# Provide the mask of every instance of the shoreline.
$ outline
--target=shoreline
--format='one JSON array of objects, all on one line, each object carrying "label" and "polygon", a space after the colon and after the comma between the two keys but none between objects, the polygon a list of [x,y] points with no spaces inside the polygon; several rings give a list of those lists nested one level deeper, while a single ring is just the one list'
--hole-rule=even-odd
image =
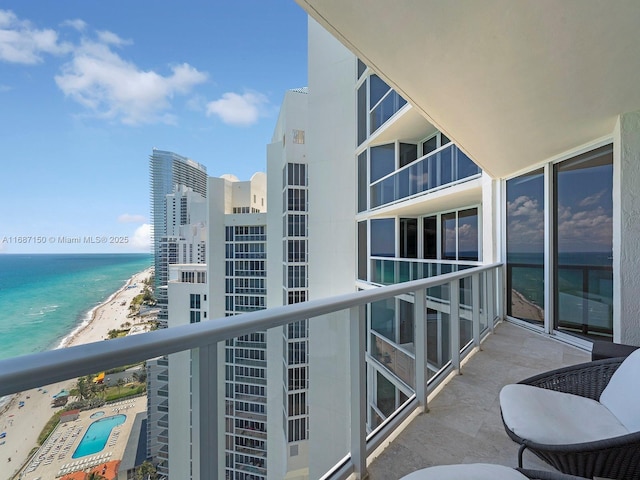
[{"label": "shoreline", "polygon": [[[5,443],[0,445],[0,465],[6,465],[3,469],[7,476],[2,478],[11,478],[22,466],[33,449],[37,447],[37,439],[46,424],[58,408],[51,407],[52,396],[63,389],[70,390],[75,384],[75,378],[53,384],[7,396],[4,405],[0,405],[0,432],[6,432]],[[108,340],[108,331],[115,329],[121,329],[123,324],[128,322],[132,325],[142,322],[140,318],[129,318],[129,306],[134,297],[140,293],[144,287],[143,281],[150,277],[154,268],[150,266],[144,270],[136,273],[129,278],[121,288],[86,313],[83,320],[70,332],[58,342],[56,349]]]}]

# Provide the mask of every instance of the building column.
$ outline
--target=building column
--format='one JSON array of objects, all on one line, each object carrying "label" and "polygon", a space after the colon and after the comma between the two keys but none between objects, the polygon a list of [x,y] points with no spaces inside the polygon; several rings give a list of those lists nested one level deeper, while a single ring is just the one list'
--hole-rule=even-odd
[{"label": "building column", "polygon": [[613,189],[614,203],[613,235],[614,295],[614,342],[636,345],[640,345],[640,272],[640,193],[638,189],[640,182],[640,111],[619,115],[614,134],[614,185]]}]

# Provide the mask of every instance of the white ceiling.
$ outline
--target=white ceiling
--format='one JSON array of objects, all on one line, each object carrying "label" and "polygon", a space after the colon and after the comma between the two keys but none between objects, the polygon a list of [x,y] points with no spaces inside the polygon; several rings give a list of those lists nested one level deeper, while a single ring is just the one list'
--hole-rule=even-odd
[{"label": "white ceiling", "polygon": [[640,0],[365,0],[296,0],[308,13],[378,73],[428,119],[462,147],[486,172],[495,177],[508,176],[563,152],[612,133],[618,114],[640,110]]}]

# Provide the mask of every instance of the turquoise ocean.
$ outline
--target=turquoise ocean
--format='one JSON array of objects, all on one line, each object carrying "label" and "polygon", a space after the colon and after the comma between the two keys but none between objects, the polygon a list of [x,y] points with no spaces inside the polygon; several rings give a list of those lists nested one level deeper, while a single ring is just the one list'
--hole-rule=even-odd
[{"label": "turquoise ocean", "polygon": [[0,254],[0,359],[28,354],[57,348],[76,330],[89,320],[94,309],[123,287],[131,276],[151,266],[154,258],[147,254]]}]

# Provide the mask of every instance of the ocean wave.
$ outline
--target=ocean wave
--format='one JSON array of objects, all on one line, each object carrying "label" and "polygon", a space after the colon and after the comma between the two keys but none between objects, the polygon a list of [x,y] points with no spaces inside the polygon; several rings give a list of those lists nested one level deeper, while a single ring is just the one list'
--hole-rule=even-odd
[{"label": "ocean wave", "polygon": [[26,313],[26,316],[43,316],[49,313],[55,312],[59,307],[59,305],[47,305],[43,307],[42,307],[36,312],[32,312]]}]

